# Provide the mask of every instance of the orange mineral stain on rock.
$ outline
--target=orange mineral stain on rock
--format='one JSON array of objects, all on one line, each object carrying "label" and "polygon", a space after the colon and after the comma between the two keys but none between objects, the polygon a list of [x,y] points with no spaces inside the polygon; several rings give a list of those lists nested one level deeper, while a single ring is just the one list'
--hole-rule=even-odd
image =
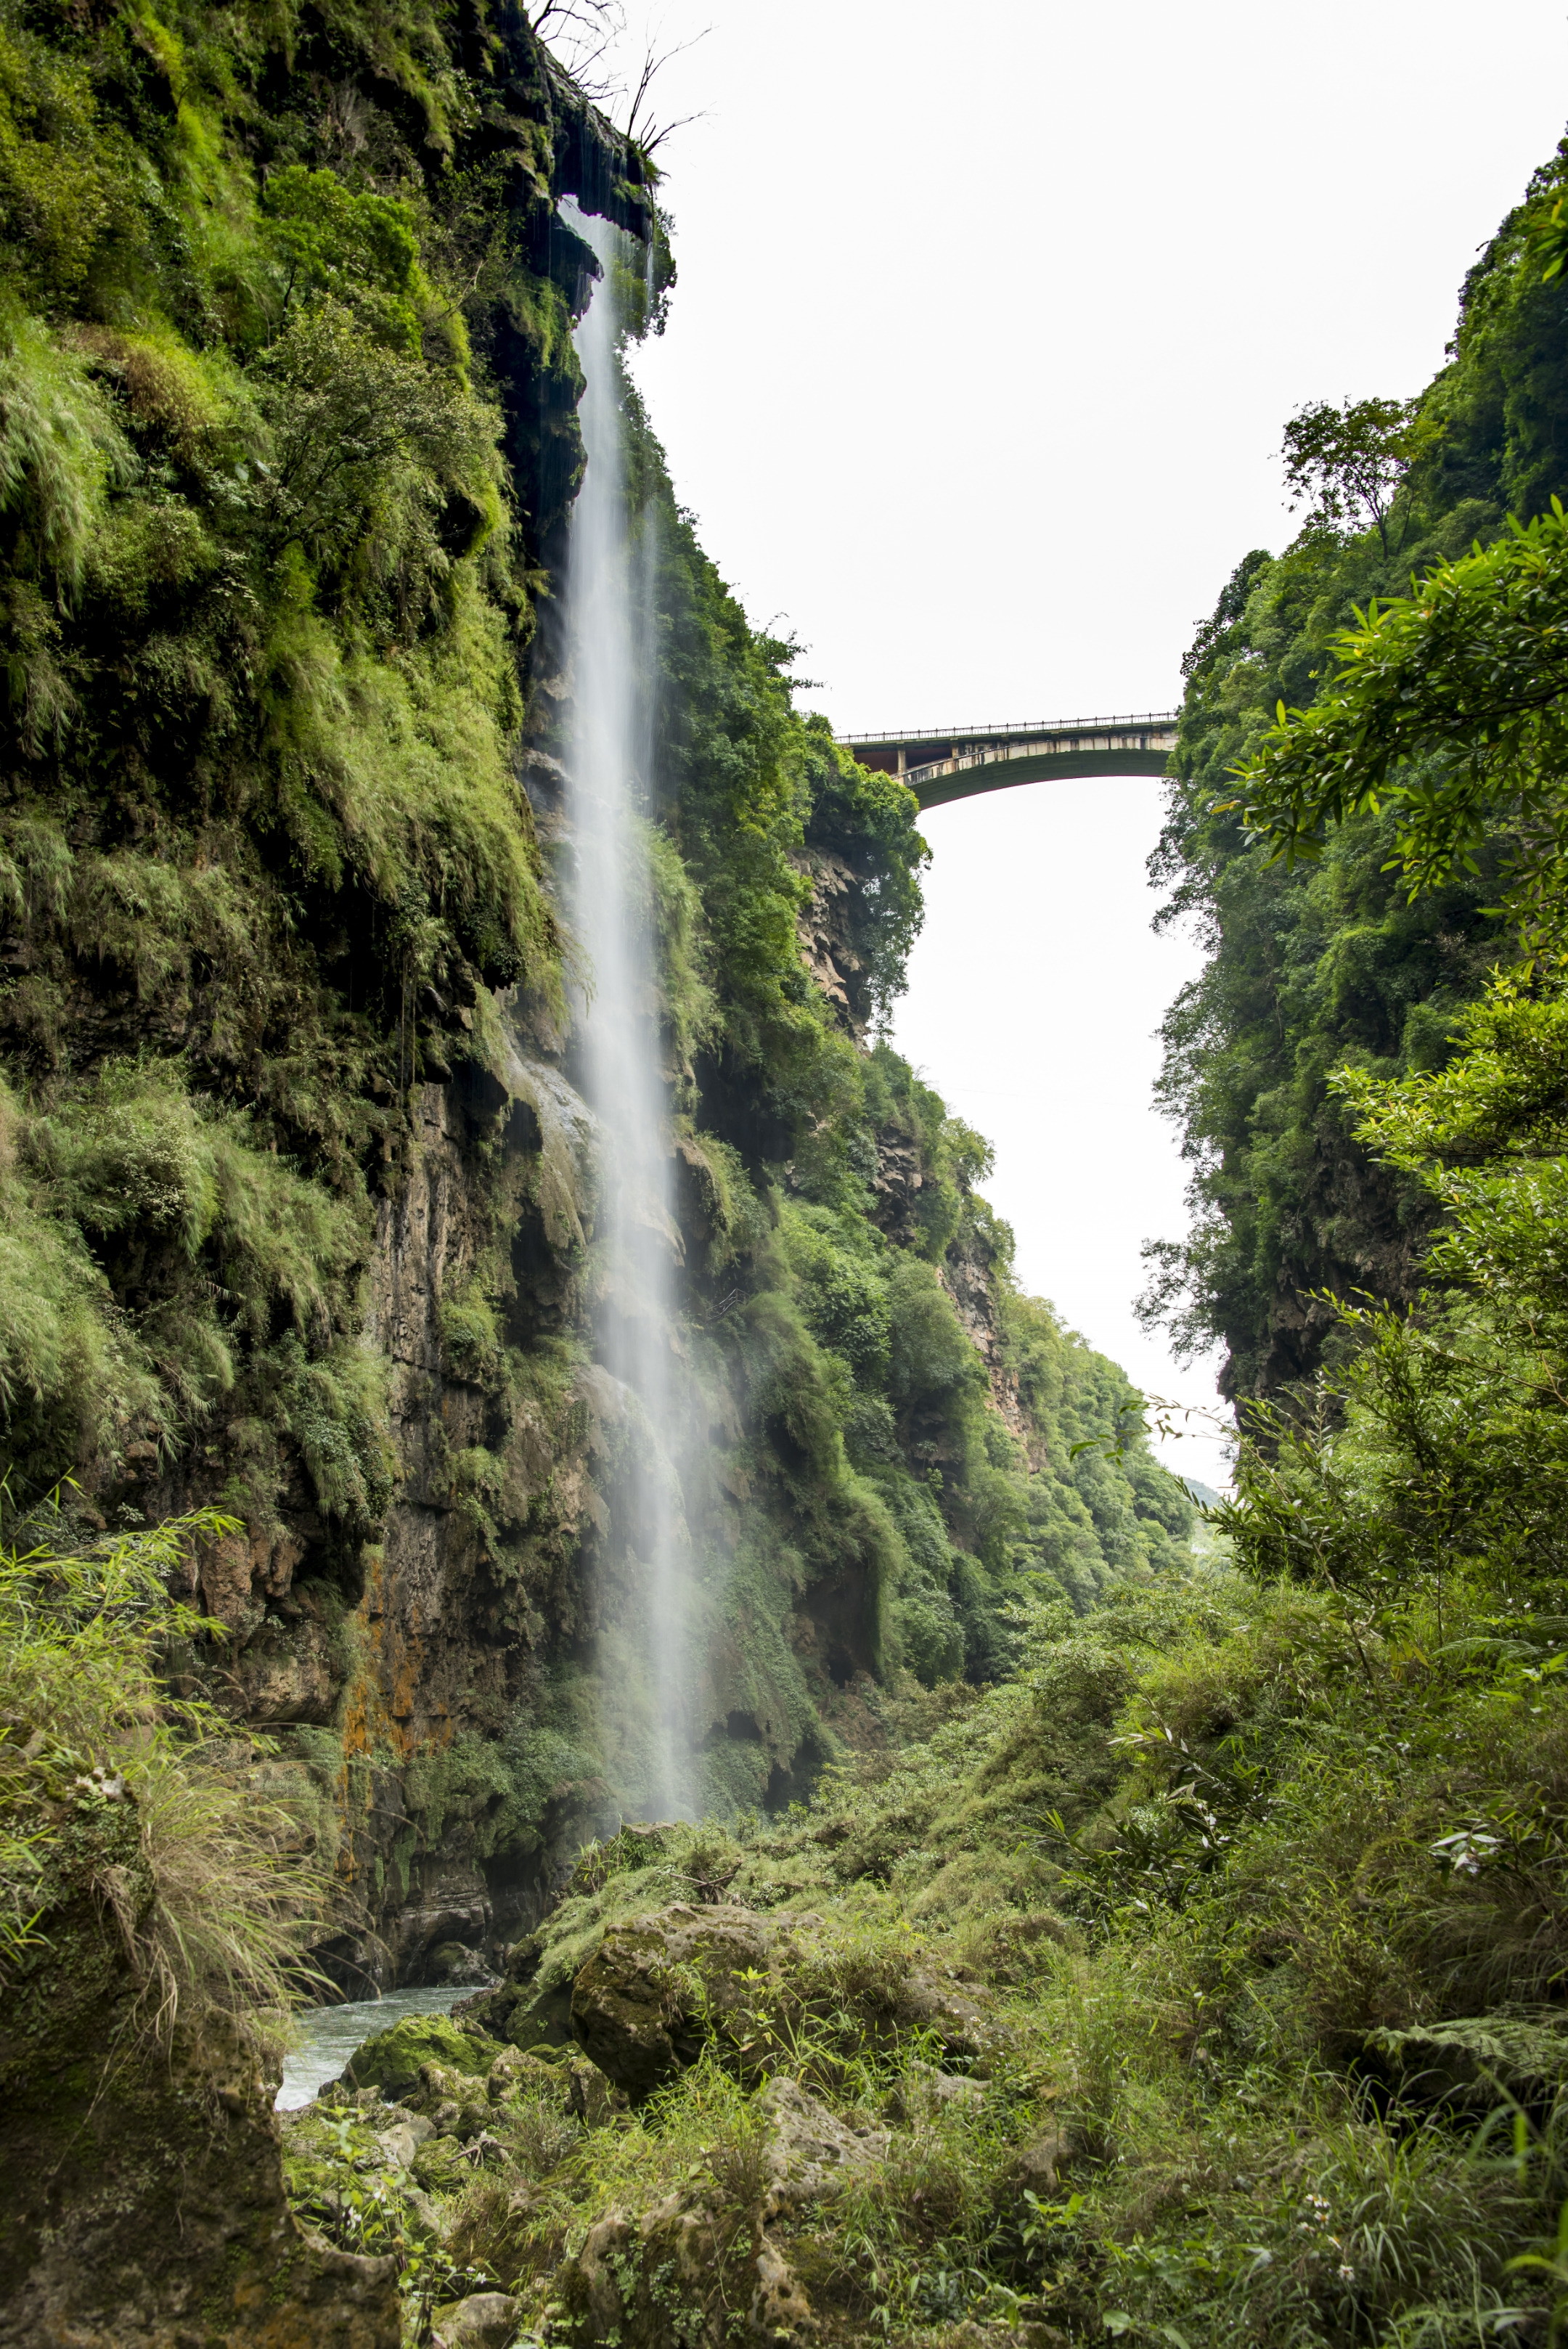
[{"label": "orange mineral stain on rock", "polygon": [[354,1617],[358,1663],[345,1695],[341,1731],[342,1760],[335,1788],[341,1834],[338,1857],[338,1875],[350,1881],[359,1872],[355,1852],[356,1833],[366,1826],[374,1800],[374,1776],[367,1763],[400,1766],[420,1755],[437,1753],[451,1745],[453,1733],[446,1704],[421,1690],[427,1655],[417,1600],[408,1607],[403,1621],[387,1603],[384,1557],[377,1551],[369,1555],[365,1590]]}]

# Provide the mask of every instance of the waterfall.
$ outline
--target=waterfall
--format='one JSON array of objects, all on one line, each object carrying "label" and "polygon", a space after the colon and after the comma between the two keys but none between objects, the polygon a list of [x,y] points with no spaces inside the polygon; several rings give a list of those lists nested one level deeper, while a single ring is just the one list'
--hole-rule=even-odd
[{"label": "waterfall", "polygon": [[598,1674],[622,1797],[661,1816],[691,1811],[689,1620],[691,1562],[677,1465],[680,1451],[674,1275],[681,1247],[673,1215],[670,1108],[663,1077],[648,796],[653,739],[650,520],[630,512],[621,398],[618,272],[639,249],[620,231],[566,204],[572,227],[594,250],[603,271],[575,338],[587,385],[578,412],[587,464],[572,517],[566,574],[567,683],[570,698],[567,807],[575,855],[566,894],[571,925],[587,966],[575,1004],[579,1081],[600,1126],[600,1192],[590,1270],[597,1356],[618,1387],[622,1444],[609,1481],[610,1545],[620,1570],[619,1597],[599,1626]]}]

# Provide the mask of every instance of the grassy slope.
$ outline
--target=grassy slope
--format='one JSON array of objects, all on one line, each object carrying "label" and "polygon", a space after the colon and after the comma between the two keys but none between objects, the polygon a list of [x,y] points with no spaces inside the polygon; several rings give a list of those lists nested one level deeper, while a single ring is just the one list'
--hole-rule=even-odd
[{"label": "grassy slope", "polygon": [[[747,2153],[762,2126],[760,2071],[801,2077],[853,2127],[893,2129],[888,2147],[843,2199],[772,2227],[829,2337],[940,2338],[947,2324],[1049,2323],[1071,2339],[1130,2338],[1269,2344],[1491,2340],[1499,2310],[1542,2306],[1541,2286],[1505,2264],[1552,2230],[1563,2176],[1555,2109],[1565,2050],[1550,2000],[1565,1928],[1550,1840],[1474,1876],[1432,1847],[1464,1821],[1503,1816],[1529,1786],[1541,1822],[1559,1819],[1568,1790],[1568,1703],[1558,1682],[1433,1668],[1421,1609],[1371,1638],[1324,1595],[1258,1588],[1227,1570],[1126,1594],[1084,1622],[1036,1616],[1029,1670],[1006,1689],[940,1701],[945,1723],[764,1836],[676,1829],[587,1855],[571,1895],[540,1934],[540,1983],[567,1979],[610,1923],[680,1900],[722,1899],[805,1917],[809,1961],[803,2009],[776,2014],[771,2051],[737,2071],[721,2044],[641,2110],[562,2129],[560,2093],[535,2074],[521,2107],[491,2113],[497,2146],[477,2182],[446,2171],[449,2239],[540,2315],[574,2289],[571,2257],[607,2213],[650,2213],[670,2194],[751,2242]],[[943,2058],[919,2029],[867,2031],[867,1988],[917,1965],[988,1997],[982,2096],[933,2106],[919,2067]],[[648,2337],[671,2341],[712,2306],[711,2279],[677,2299]],[[301,2197],[320,2214],[324,2178],[297,2138]],[[1054,2179],[1029,2163],[1052,2140]]]}]

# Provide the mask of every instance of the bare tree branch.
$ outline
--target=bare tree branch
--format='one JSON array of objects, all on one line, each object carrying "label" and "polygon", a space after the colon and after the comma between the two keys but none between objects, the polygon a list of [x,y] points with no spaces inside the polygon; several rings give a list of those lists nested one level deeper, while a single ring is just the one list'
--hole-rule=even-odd
[{"label": "bare tree branch", "polygon": [[648,104],[652,86],[664,67],[704,39],[713,28],[709,25],[687,40],[661,51],[657,49],[653,39],[646,45],[642,64],[635,81],[629,88],[629,104],[623,129],[628,140],[638,145],[645,155],[650,156],[673,132],[704,117],[705,109],[659,124],[654,120]]},{"label": "bare tree branch", "polygon": [[622,0],[541,0],[529,17],[530,27],[538,38],[546,41],[566,72],[591,100],[607,106],[621,94],[623,85],[612,73],[598,71],[627,29]]},{"label": "bare tree branch", "polygon": [[701,111],[659,123],[652,117],[649,100],[654,83],[665,66],[706,37],[711,26],[671,47],[660,48],[656,27],[645,44],[640,67],[629,80],[614,64],[615,51],[626,39],[628,30],[624,0],[538,0],[528,18],[532,31],[548,45],[565,70],[590,99],[613,118],[626,102],[626,120],[618,126],[627,139],[649,156],[676,130],[702,117]]}]

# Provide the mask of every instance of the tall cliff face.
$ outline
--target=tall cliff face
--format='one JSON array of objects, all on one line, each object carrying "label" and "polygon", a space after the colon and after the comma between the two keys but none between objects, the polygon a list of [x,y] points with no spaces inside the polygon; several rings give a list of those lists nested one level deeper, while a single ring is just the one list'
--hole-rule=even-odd
[{"label": "tall cliff face", "polygon": [[[0,547],[10,699],[0,823],[5,1146],[0,1358],[14,1508],[81,1529],[215,1503],[240,1524],[202,1555],[201,1596],[222,1634],[171,1658],[175,1683],[215,1691],[259,1747],[245,1765],[298,1809],[337,1889],[322,1961],[344,1986],[440,1973],[536,1916],[574,1852],[636,1798],[613,1663],[629,1620],[628,1465],[638,1428],[593,1349],[598,1138],[576,1086],[558,869],[570,854],[558,588],[580,459],[572,331],[597,265],[556,210],[567,193],[642,241],[653,324],[670,274],[646,163],[570,88],[515,10],[354,9],[320,7],[7,14],[0,198],[15,287],[0,326]],[[974,1194],[985,1149],[871,1032],[897,988],[919,908],[914,802],[793,709],[787,645],[754,633],[695,543],[629,387],[630,495],[649,581],[657,675],[645,907],[659,980],[649,1028],[668,1081],[680,1261],[674,1335],[688,1425],[682,1500],[700,1567],[687,1697],[707,1803],[722,1812],[787,1802],[865,1713],[854,1692],[878,1674],[992,1676],[1009,1663],[1008,1599],[1044,1572],[1085,1603],[1108,1573],[1146,1570],[1183,1537],[1186,1502],[1144,1456],[1114,1449],[1126,1381],[1012,1288],[1008,1237]]]}]

